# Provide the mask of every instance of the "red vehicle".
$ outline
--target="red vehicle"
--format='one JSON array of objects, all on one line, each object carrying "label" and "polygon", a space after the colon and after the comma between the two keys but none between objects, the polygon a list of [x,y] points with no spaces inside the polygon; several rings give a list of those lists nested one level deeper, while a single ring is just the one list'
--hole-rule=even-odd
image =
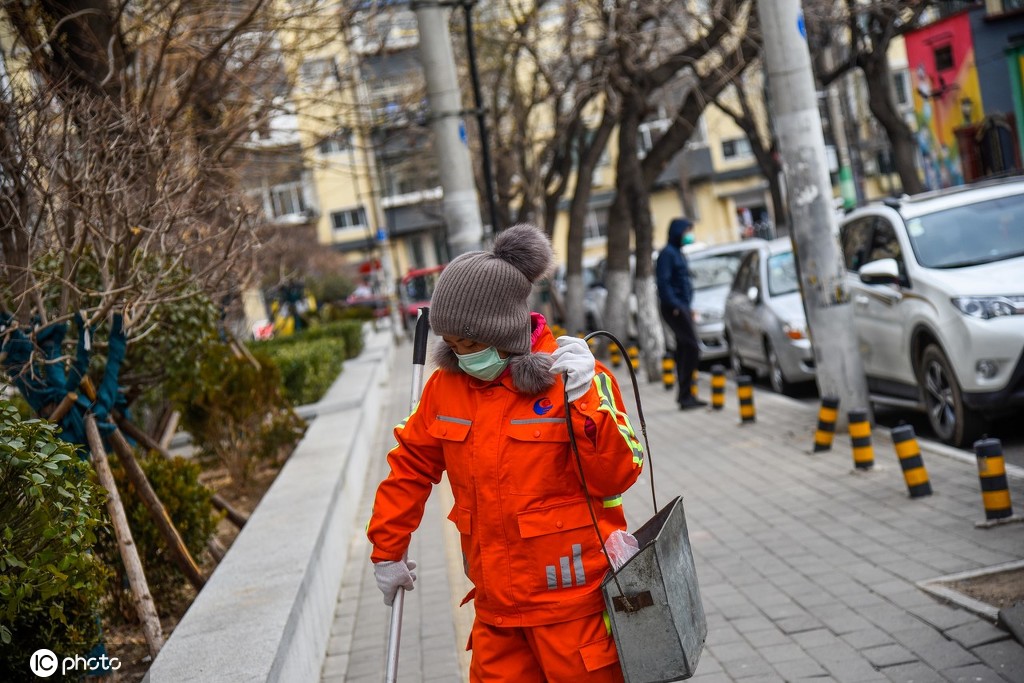
[{"label": "red vehicle", "polygon": [[407,328],[411,328],[415,324],[420,306],[428,306],[439,275],[446,265],[442,265],[410,270],[402,279],[399,291],[403,321]]}]

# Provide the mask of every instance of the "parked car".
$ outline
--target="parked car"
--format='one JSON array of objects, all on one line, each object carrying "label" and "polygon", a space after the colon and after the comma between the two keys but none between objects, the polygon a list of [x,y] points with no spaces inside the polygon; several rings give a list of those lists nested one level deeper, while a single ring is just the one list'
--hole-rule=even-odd
[{"label": "parked car", "polygon": [[[762,239],[755,238],[737,242],[686,251],[694,292],[692,307],[697,332],[701,360],[717,360],[728,356],[729,348],[725,338],[724,311],[726,300],[736,273],[744,255],[765,243]],[[672,339],[672,335],[668,332],[666,339]]]},{"label": "parked car", "polygon": [[725,302],[725,331],[732,368],[738,374],[745,374],[752,370],[762,376],[767,376],[773,389],[780,393],[788,393],[798,384],[815,379],[813,350],[808,334],[794,255],[790,238],[781,238],[766,242],[761,242],[742,259]]},{"label": "parked car", "polygon": [[984,431],[987,419],[1024,408],[1024,177],[874,203],[846,215],[839,230],[852,298],[855,324],[872,402],[926,411],[932,430],[945,442],[959,446],[969,444]]},{"label": "parked car", "polygon": [[[591,290],[595,288],[603,289],[603,285],[600,280],[599,266],[603,263],[603,259],[584,259],[582,266],[582,281],[584,292],[583,301],[584,324],[587,332],[599,329],[598,322],[602,317],[604,299],[595,295]],[[558,266],[553,277],[554,284],[563,301],[567,292],[566,273],[565,264]],[[565,324],[562,320],[556,321]]]},{"label": "parked car", "polygon": [[445,264],[434,266],[409,270],[400,280],[399,293],[403,324],[408,331],[414,329],[417,319],[419,309],[423,306],[428,306],[438,278],[445,266]]}]

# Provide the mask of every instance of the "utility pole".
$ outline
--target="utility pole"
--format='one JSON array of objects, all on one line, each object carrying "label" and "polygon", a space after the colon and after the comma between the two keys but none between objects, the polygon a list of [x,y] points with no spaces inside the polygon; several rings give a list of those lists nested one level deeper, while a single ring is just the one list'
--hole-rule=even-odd
[{"label": "utility pole", "polygon": [[814,345],[817,383],[821,396],[839,396],[841,403],[840,417],[854,409],[870,410],[866,381],[854,326],[849,294],[844,280],[846,272],[837,240],[837,219],[833,208],[832,191],[802,9],[800,0],[774,0],[758,3],[772,106],[787,183],[793,240],[807,320]]},{"label": "utility pole", "polygon": [[462,123],[463,110],[445,10],[437,0],[412,0],[411,7],[415,12],[418,26],[420,54],[425,76],[432,129],[444,197],[443,207],[448,229],[449,249],[452,257],[481,248],[483,232],[476,187],[473,175],[465,129]]}]

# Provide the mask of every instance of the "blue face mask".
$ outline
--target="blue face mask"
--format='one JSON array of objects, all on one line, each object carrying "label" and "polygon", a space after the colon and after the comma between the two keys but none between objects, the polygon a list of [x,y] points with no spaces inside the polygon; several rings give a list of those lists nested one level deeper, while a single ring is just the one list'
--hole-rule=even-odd
[{"label": "blue face mask", "polygon": [[682,243],[684,245],[689,245],[695,243],[695,238],[692,232],[688,232],[683,236]]},{"label": "blue face mask", "polygon": [[468,374],[478,379],[485,381],[493,380],[505,369],[511,357],[501,358],[495,347],[489,347],[481,351],[467,354],[457,354],[459,367]]}]

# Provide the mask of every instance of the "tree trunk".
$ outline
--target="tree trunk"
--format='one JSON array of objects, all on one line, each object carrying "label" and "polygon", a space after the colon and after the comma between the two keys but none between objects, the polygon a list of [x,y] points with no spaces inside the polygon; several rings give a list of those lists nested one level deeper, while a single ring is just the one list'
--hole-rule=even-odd
[{"label": "tree trunk", "polygon": [[158,614],[146,580],[142,564],[132,537],[125,511],[113,478],[95,419],[90,413],[85,415],[85,426],[94,468],[101,484],[107,492],[107,506],[138,614],[149,649],[151,657],[155,659],[163,645],[164,639]]},{"label": "tree trunk", "polygon": [[[158,443],[144,431],[119,415],[116,419],[117,424],[124,432],[147,448],[156,452],[169,460],[174,456],[162,445]],[[232,522],[238,529],[242,528],[248,520],[247,516],[233,507],[217,493],[211,493],[211,503],[218,509],[225,512],[228,520]]]},{"label": "tree trunk", "polygon": [[896,109],[889,84],[891,76],[887,58],[864,60],[863,69],[869,94],[869,108],[881,126],[885,129],[893,151],[894,164],[900,177],[904,192],[912,195],[924,191],[924,187],[917,164],[917,151],[913,133]]},{"label": "tree trunk", "polygon": [[197,591],[202,589],[206,582],[206,578],[202,573],[189,551],[163,505],[134,456],[133,450],[119,430],[115,429],[108,437],[132,485],[149,512],[176,564]]},{"label": "tree trunk", "polygon": [[566,296],[566,306],[567,310],[566,327],[572,335],[586,330],[586,322],[583,308],[584,288],[582,273],[583,242],[585,235],[585,224],[589,210],[589,205],[592,194],[592,185],[590,181],[607,144],[616,120],[606,105],[601,122],[591,135],[581,134],[578,139],[579,163],[576,181],[570,205],[568,220],[566,278],[567,287]]},{"label": "tree trunk", "polygon": [[629,294],[632,290],[632,277],[630,271],[630,225],[635,218],[636,196],[640,191],[640,177],[637,150],[637,139],[639,126],[644,108],[643,96],[637,93],[623,93],[623,105],[619,120],[618,143],[618,157],[616,167],[616,194],[609,210],[605,283],[607,294],[603,313],[605,328],[625,344],[628,340]]}]

